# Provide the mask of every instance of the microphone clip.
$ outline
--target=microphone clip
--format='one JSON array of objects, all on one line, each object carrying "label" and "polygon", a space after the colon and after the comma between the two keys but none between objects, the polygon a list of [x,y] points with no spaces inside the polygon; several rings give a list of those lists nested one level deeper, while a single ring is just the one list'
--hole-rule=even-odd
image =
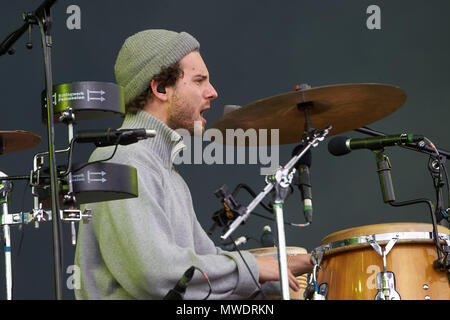
[{"label": "microphone clip", "polygon": [[222,227],[227,226],[239,216],[244,215],[246,211],[246,207],[239,204],[235,199],[231,193],[229,193],[227,185],[223,185],[214,192],[215,196],[220,199],[223,206],[223,208],[219,210],[214,213],[212,218],[216,224]]}]

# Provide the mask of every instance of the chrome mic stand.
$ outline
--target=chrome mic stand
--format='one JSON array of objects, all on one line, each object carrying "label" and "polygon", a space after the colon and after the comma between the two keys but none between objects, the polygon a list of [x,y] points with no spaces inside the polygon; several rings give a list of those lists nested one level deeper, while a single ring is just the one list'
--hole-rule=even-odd
[{"label": "chrome mic stand", "polygon": [[245,213],[237,217],[231,224],[227,232],[221,236],[221,240],[226,240],[240,225],[246,221],[251,213],[264,198],[268,194],[275,188],[275,194],[273,206],[274,212],[276,216],[278,245],[278,256],[280,277],[282,300],[290,300],[287,264],[286,245],[284,228],[283,205],[287,194],[287,190],[291,182],[296,169],[294,167],[301,157],[312,147],[316,147],[321,140],[322,142],[331,129],[331,126],[323,130],[311,130],[303,140],[304,148],[283,167],[279,169],[272,175],[266,176],[266,186],[254,199],[246,208]]}]

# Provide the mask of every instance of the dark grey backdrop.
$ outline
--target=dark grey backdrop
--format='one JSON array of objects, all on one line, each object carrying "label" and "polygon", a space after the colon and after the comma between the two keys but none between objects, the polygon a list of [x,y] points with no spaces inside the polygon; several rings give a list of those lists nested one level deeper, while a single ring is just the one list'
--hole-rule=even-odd
[{"label": "dark grey backdrop", "polygon": [[[230,1],[60,1],[53,8],[53,68],[54,84],[76,81],[114,81],[113,68],[116,55],[124,39],[135,32],[148,28],[165,28],[192,33],[201,43],[201,49],[219,96],[206,116],[209,125],[221,117],[224,104],[244,105],[259,99],[290,91],[298,83],[308,83],[313,86],[369,82],[389,84],[401,87],[409,95],[405,105],[395,113],[371,125],[375,129],[391,134],[406,132],[427,135],[438,147],[450,149],[448,122],[450,114],[450,87],[449,2],[443,0],[425,1],[372,1],[360,0],[334,1],[265,1],[260,0]],[[312,169],[314,204],[314,224],[304,230],[286,227],[287,244],[313,250],[324,236],[346,228],[378,223],[403,222],[430,222],[430,214],[424,205],[400,208],[392,208],[383,204],[377,177],[374,156],[367,150],[353,152],[347,156],[336,159],[327,152],[326,141],[314,149]],[[46,128],[40,121],[40,93],[45,85],[39,31],[35,29],[32,36],[34,48],[31,52],[25,48],[25,37],[16,43],[16,55],[0,57],[1,109],[0,130],[28,130],[43,138],[41,145],[30,150],[0,156],[0,170],[10,175],[28,174],[32,167],[32,158],[35,153],[46,150]],[[18,227],[12,227],[15,299],[54,299],[54,290],[51,223],[42,223],[39,229],[27,224],[21,233]],[[190,187],[199,220],[206,229],[211,225],[211,214],[220,207],[212,191],[222,184],[232,187],[244,182],[259,192],[265,183],[257,165],[182,165],[179,169]],[[434,200],[434,191],[427,167],[428,156],[390,147],[387,151],[393,166],[392,173],[398,200],[426,197]],[[41,1],[22,0],[0,3],[0,38],[4,37],[11,31],[21,25],[21,13],[36,8]],[[32,207],[31,189],[22,182],[16,182],[9,212],[29,211]],[[269,222],[252,216],[247,224],[236,231],[235,236],[244,235],[259,238],[262,228]],[[286,204],[285,220],[303,223],[297,190]],[[381,8],[381,30],[368,30],[366,26],[366,8],[375,3]],[[75,3],[81,8],[81,30],[68,30],[66,8]],[[80,122],[76,129],[118,127],[121,123],[120,117],[106,120]],[[70,243],[70,226],[64,225],[64,270],[73,264],[74,248]],[[57,126],[56,146],[61,149],[68,144],[65,127]],[[86,161],[93,147],[80,145],[75,154],[75,161]],[[288,162],[293,144],[280,147],[281,164]],[[3,256],[0,256],[0,298],[5,299]],[[73,292],[64,287],[64,299],[73,299]],[[258,242],[250,240],[246,248],[259,247]],[[218,243],[220,231],[213,233],[213,239]],[[358,137],[360,133],[348,132],[347,136]],[[241,196],[242,203],[248,203],[250,198]],[[58,164],[66,162],[64,157],[58,159]]]}]

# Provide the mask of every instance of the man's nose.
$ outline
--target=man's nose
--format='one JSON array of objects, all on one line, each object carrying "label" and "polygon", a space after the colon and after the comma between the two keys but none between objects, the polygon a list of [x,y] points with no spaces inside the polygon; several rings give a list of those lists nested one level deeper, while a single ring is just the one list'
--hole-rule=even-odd
[{"label": "man's nose", "polygon": [[211,100],[216,99],[218,97],[218,93],[217,92],[211,83],[209,83],[209,87],[207,93],[207,98]]}]

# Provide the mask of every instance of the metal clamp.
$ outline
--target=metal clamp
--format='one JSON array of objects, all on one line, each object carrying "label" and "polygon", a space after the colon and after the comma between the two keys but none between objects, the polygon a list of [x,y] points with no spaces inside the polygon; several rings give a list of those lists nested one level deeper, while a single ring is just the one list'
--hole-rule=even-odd
[{"label": "metal clamp", "polygon": [[367,236],[367,241],[372,247],[382,258],[383,268],[383,272],[378,273],[376,276],[376,287],[378,291],[375,297],[375,300],[401,300],[399,293],[395,289],[395,273],[387,271],[386,262],[386,257],[395,245],[399,238],[399,234],[395,234],[387,244],[383,250],[380,245],[376,241],[374,235]]}]

